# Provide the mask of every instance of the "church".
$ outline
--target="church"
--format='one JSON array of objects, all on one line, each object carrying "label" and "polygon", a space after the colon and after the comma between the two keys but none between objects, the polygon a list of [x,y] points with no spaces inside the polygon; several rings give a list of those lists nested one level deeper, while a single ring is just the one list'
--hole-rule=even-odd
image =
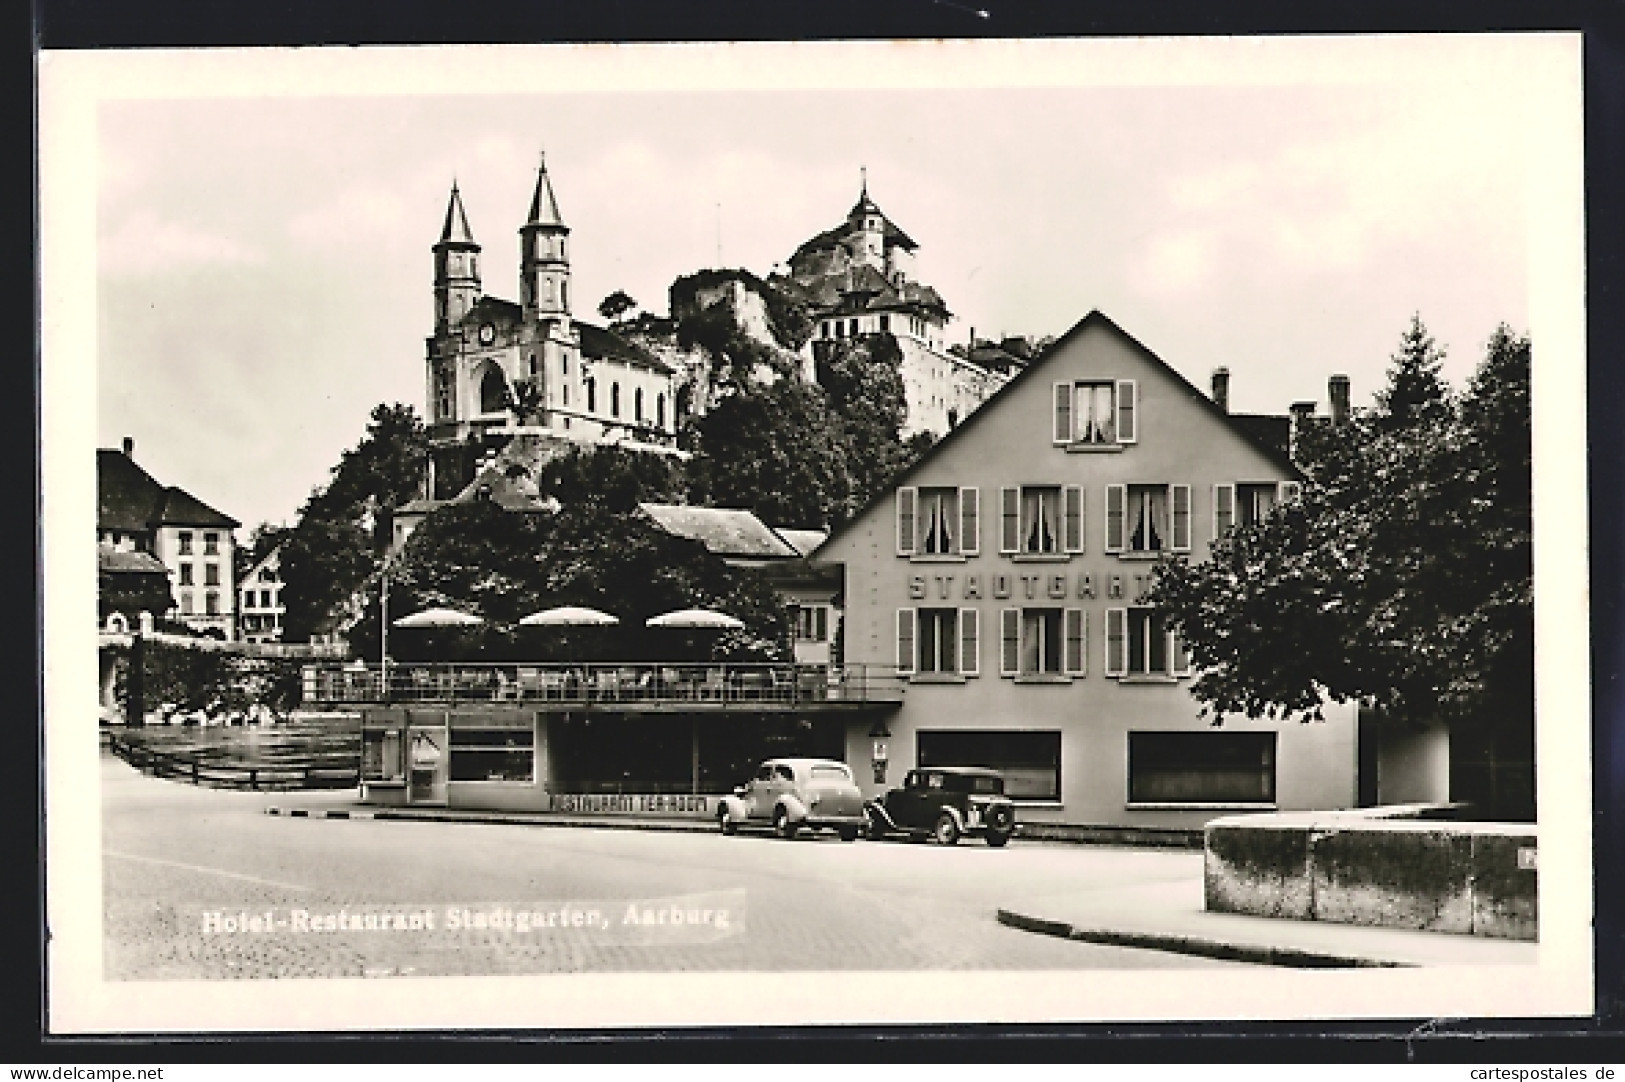
[{"label": "church", "polygon": [[536,184],[526,220],[520,228],[520,302],[484,294],[481,284],[481,245],[474,239],[457,185],[453,184],[439,241],[434,246],[434,330],[427,340],[426,393],[431,451],[428,493],[431,500],[453,499],[469,486],[488,457],[520,436],[588,444],[612,443],[665,453],[675,453],[675,382],[678,374],[672,365],[610,330],[572,317],[570,229],[562,218],[544,159],[538,167]]}]

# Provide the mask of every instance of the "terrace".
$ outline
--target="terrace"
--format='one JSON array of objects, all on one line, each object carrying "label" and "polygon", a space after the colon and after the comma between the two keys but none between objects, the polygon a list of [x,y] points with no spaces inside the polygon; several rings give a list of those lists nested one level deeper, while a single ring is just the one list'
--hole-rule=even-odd
[{"label": "terrace", "polygon": [[902,701],[904,683],[892,666],[850,665],[833,668],[785,663],[713,663],[657,662],[615,663],[391,662],[387,665],[313,664],[303,669],[303,700],[307,706],[443,704],[493,704],[529,708],[576,710],[602,706],[623,712],[676,713],[746,711],[845,712],[895,706]]}]

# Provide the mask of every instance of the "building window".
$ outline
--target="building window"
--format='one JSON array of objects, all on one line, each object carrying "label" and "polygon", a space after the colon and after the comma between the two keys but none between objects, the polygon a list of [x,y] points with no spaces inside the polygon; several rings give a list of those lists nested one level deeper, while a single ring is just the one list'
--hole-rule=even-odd
[{"label": "building window", "polygon": [[217,592],[213,591],[208,591],[205,595],[205,615],[213,616],[219,614],[219,596]]},{"label": "building window", "polygon": [[204,572],[205,578],[203,583],[207,586],[216,586],[220,585],[219,565],[213,563],[209,563],[204,566]]},{"label": "building window", "polygon": [[[568,310],[569,305],[568,296],[568,280],[560,282],[560,302],[561,308]],[[560,248],[562,259],[562,242]]]},{"label": "building window", "polygon": [[260,604],[262,608],[269,609],[273,607],[272,593],[269,589],[260,591]]},{"label": "building window", "polygon": [[570,389],[568,384],[564,384],[561,389],[562,401],[562,405],[567,408],[570,404]]},{"label": "building window", "polygon": [[900,674],[957,674],[963,676],[976,676],[979,672],[979,617],[976,609],[943,608],[899,609],[897,615],[897,666]]},{"label": "building window", "polygon": [[1276,733],[1272,732],[1129,732],[1128,737],[1128,798],[1131,803],[1274,804],[1276,797]]},{"label": "building window", "polygon": [[569,355],[568,351],[561,352],[561,374],[567,377],[569,374]]},{"label": "building window", "polygon": [[999,771],[1004,777],[1006,794],[1016,800],[1059,801],[1061,793],[1061,732],[1052,730],[921,730],[916,734],[917,764],[921,769],[936,766],[981,766]]},{"label": "building window", "polygon": [[362,740],[361,777],[367,781],[404,781],[404,743],[401,731],[397,729],[383,730],[363,730]]},{"label": "building window", "polygon": [[586,408],[589,413],[596,411],[595,379],[589,377],[584,382],[586,393]]},{"label": "building window", "polygon": [[828,629],[829,607],[824,605],[798,605],[796,617],[796,636],[799,641],[818,643],[826,642],[828,638]]},{"label": "building window", "polygon": [[1137,442],[1137,389],[1135,380],[1058,382],[1054,384],[1054,427],[1053,442],[1059,445],[1086,446],[1112,446]]},{"label": "building window", "polygon": [[451,417],[453,412],[452,399],[452,379],[451,372],[446,368],[441,368],[436,370],[434,378],[435,384],[435,409],[437,418],[442,419]]},{"label": "building window", "polygon": [[178,555],[191,555],[193,551],[193,534],[189,531],[182,531],[177,534],[177,551]]},{"label": "building window", "polygon": [[527,727],[495,729],[453,729],[451,733],[449,775],[451,781],[499,781],[534,782],[534,731]]},{"label": "building window", "polygon": [[655,423],[658,428],[664,429],[665,425],[665,398],[664,393],[657,393],[656,398],[656,402]]},{"label": "building window", "polygon": [[979,493],[975,487],[902,487],[897,493],[897,542],[899,555],[935,557],[976,555],[979,550]]},{"label": "building window", "polygon": [[1191,497],[1189,485],[1107,485],[1107,552],[1147,555],[1165,551],[1190,552],[1191,522]]},{"label": "building window", "polygon": [[620,390],[618,382],[612,383],[611,393],[610,410],[612,417],[620,417]]},{"label": "building window", "polygon": [[1083,552],[1083,492],[1080,486],[1021,486],[1001,489],[1001,551],[1008,554],[1051,555]]},{"label": "building window", "polygon": [[179,595],[179,610],[182,615],[191,615],[193,611],[193,594],[189,591],[182,591]]},{"label": "building window", "polygon": [[881,332],[889,332],[890,328],[889,321],[889,315],[885,314],[881,314],[879,317],[879,328]]},{"label": "building window", "polygon": [[182,563],[178,565],[178,584],[182,586],[190,586],[194,585],[193,570],[193,565],[189,563]]},{"label": "building window", "polygon": [[1086,675],[1086,651],[1087,617],[1083,609],[1054,607],[1032,607],[1028,608],[1008,608],[1001,611],[1000,640],[1001,675],[1009,677],[1080,677]]},{"label": "building window", "polygon": [[219,555],[219,534],[212,532],[204,534],[204,555]]},{"label": "building window", "polygon": [[1189,674],[1191,665],[1188,649],[1181,634],[1171,625],[1162,611],[1148,606],[1107,609],[1106,674],[1112,676],[1170,679]]},{"label": "building window", "polygon": [[644,390],[640,387],[634,390],[634,420],[640,424],[644,421]]}]

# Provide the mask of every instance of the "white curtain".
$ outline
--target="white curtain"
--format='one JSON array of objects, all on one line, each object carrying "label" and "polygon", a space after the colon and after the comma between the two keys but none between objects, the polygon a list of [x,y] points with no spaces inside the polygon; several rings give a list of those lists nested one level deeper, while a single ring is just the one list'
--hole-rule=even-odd
[{"label": "white curtain", "polygon": [[1114,441],[1113,390],[1110,384],[1080,384],[1077,388],[1075,409],[1076,417],[1076,437],[1079,442],[1109,443]]}]

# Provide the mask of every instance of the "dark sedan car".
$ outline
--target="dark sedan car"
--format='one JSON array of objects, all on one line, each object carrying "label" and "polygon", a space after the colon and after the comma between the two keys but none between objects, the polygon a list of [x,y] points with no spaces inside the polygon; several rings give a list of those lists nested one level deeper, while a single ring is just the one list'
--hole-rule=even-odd
[{"label": "dark sedan car", "polygon": [[1004,794],[1004,779],[997,771],[980,767],[929,767],[910,771],[902,787],[890,790],[879,800],[868,802],[865,807],[869,837],[878,838],[887,835],[927,836],[942,845],[954,845],[961,836],[983,836],[990,847],[1005,846],[1015,830],[1015,804]]}]

